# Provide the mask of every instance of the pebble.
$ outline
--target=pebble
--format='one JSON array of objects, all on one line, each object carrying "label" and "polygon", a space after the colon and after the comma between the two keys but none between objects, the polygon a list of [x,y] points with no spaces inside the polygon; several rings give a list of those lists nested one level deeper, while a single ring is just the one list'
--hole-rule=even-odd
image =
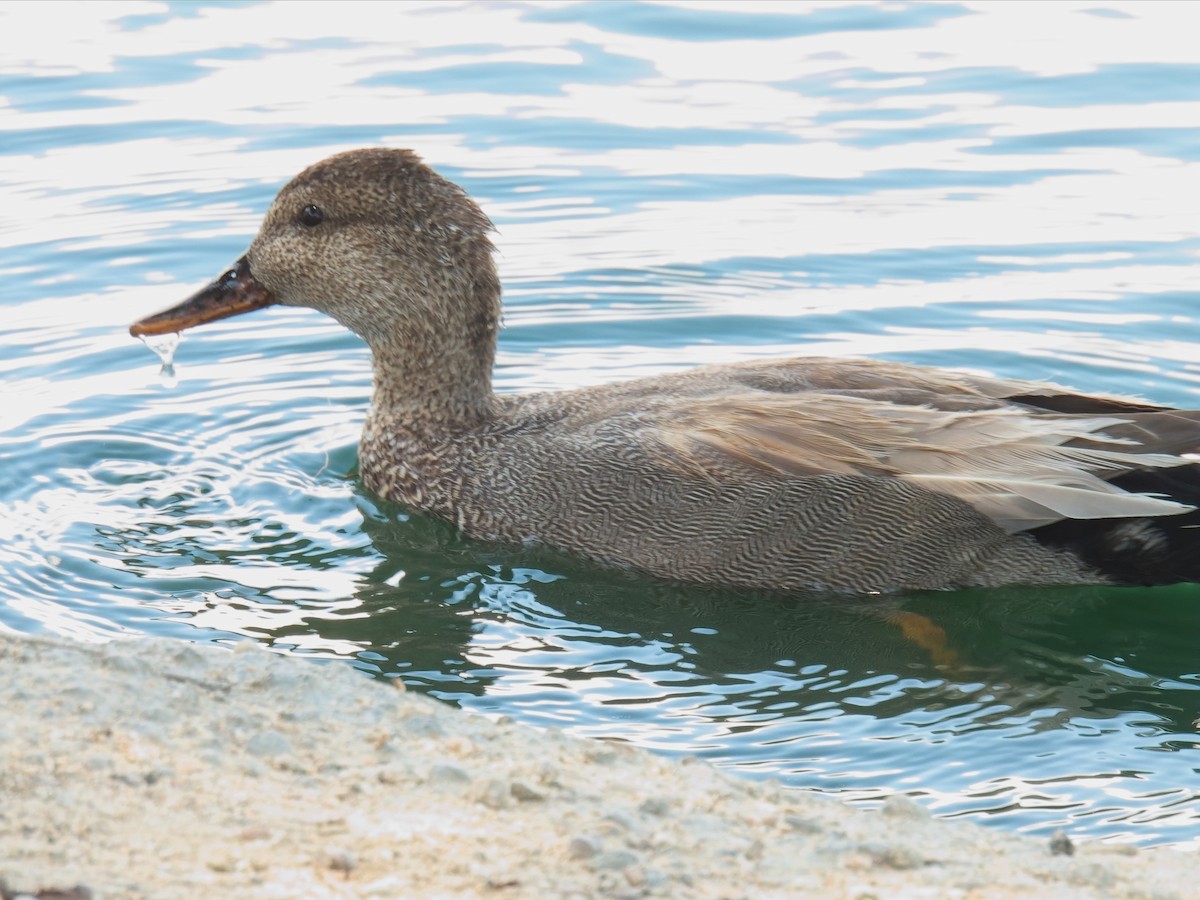
[{"label": "pebble", "polygon": [[659,817],[666,816],[670,811],[670,802],[661,798],[648,798],[640,804],[639,809],[643,813]]},{"label": "pebble", "polygon": [[1074,845],[1064,830],[1058,828],[1051,836],[1049,843],[1049,849],[1052,855],[1072,856],[1075,851]]},{"label": "pebble", "polygon": [[195,645],[187,642],[162,640],[156,649],[167,657],[170,661],[174,670],[181,673],[200,671],[206,671],[212,662],[211,654],[202,651]]},{"label": "pebble", "polygon": [[638,863],[638,856],[631,851],[619,849],[604,852],[595,857],[592,868],[611,870],[623,870]]},{"label": "pebble", "polygon": [[491,779],[484,787],[479,799],[484,805],[496,810],[506,809],[513,805],[511,787],[500,780]]},{"label": "pebble", "polygon": [[893,844],[880,847],[873,847],[870,852],[874,862],[878,865],[899,870],[915,869],[924,866],[926,860],[924,855],[912,847],[901,844]]},{"label": "pebble", "polygon": [[585,752],[585,757],[588,762],[600,765],[612,765],[618,761],[618,754],[610,747],[601,744],[600,746],[588,748]]},{"label": "pebble", "polygon": [[613,823],[621,829],[626,831],[630,831],[634,830],[635,826],[633,819],[626,813],[619,811],[611,811],[604,816],[605,821]]},{"label": "pebble", "polygon": [[147,785],[154,785],[161,781],[170,779],[174,774],[173,770],[163,767],[157,767],[146,772],[143,777]]},{"label": "pebble", "polygon": [[124,652],[116,640],[102,646],[101,651],[104,664],[113,671],[125,674],[136,674],[142,671],[144,667],[140,658]]},{"label": "pebble", "polygon": [[357,857],[350,851],[343,848],[330,848],[325,851],[325,861],[327,868],[344,873],[347,877],[358,865]]},{"label": "pebble", "polygon": [[242,762],[240,770],[246,776],[257,779],[262,778],[268,774],[269,770],[259,759],[249,759]]},{"label": "pebble", "polygon": [[437,784],[462,784],[469,783],[472,779],[469,773],[462,767],[451,764],[437,764],[430,767],[426,781]]},{"label": "pebble", "polygon": [[[406,766],[394,764],[380,769],[376,773],[376,779],[382,784],[391,785],[402,784],[414,780],[413,772]],[[465,771],[459,768],[462,775],[469,779],[469,775]]]},{"label": "pebble", "polygon": [[900,794],[894,794],[886,798],[881,808],[881,814],[893,818],[915,820],[928,820],[932,818],[927,810],[908,796]]},{"label": "pebble", "polygon": [[580,835],[572,838],[568,845],[567,852],[568,858],[578,860],[593,858],[601,852],[602,844],[598,838],[586,835]]},{"label": "pebble", "polygon": [[443,737],[445,733],[443,726],[437,719],[429,715],[415,715],[409,717],[404,724],[404,731],[410,736],[433,738]]},{"label": "pebble", "polygon": [[114,766],[114,762],[111,756],[106,754],[95,754],[88,757],[85,761],[84,765],[89,770],[95,772],[110,771]]},{"label": "pebble", "polygon": [[520,781],[513,781],[510,788],[512,796],[519,801],[526,802],[542,801],[546,798],[545,794],[531,787],[524,782]]},{"label": "pebble", "polygon": [[818,821],[814,819],[794,814],[789,814],[784,816],[784,822],[792,829],[802,834],[818,834],[825,830],[823,825]]},{"label": "pebble", "polygon": [[246,750],[253,755],[263,757],[273,757],[292,753],[292,743],[280,732],[273,730],[255,732],[246,743]]}]

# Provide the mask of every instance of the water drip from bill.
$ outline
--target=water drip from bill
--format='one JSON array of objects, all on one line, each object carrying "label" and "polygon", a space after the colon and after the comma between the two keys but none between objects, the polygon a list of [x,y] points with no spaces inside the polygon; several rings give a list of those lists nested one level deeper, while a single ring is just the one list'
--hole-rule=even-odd
[{"label": "water drip from bill", "polygon": [[161,362],[160,379],[164,387],[174,387],[177,383],[177,377],[173,361],[175,352],[181,340],[181,334],[177,332],[160,335],[141,336],[140,340],[156,354]]}]

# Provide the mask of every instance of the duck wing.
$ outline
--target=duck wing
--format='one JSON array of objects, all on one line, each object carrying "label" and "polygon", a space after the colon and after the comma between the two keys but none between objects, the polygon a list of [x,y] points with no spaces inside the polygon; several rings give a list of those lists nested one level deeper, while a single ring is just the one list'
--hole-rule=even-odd
[{"label": "duck wing", "polygon": [[[693,397],[656,420],[650,436],[662,464],[679,473],[716,481],[776,480],[826,474],[894,477],[926,489],[960,498],[1012,534],[1062,520],[1172,516],[1194,508],[1159,495],[1126,491],[1109,480],[1129,471],[1175,467],[1193,462],[1176,454],[1180,449],[1200,443],[1196,415],[1142,407],[1122,415],[1061,414],[1002,399],[993,395],[1043,389],[1041,385],[981,379],[987,394],[966,378],[953,376],[953,389],[911,379],[912,371],[931,379],[944,373],[921,369],[905,371],[909,381],[888,390],[870,383],[797,393],[763,390],[726,390],[708,397]],[[1118,399],[1096,398],[1098,408],[1128,408],[1136,404]],[[1049,397],[1069,396],[1053,386],[1044,386]]]}]

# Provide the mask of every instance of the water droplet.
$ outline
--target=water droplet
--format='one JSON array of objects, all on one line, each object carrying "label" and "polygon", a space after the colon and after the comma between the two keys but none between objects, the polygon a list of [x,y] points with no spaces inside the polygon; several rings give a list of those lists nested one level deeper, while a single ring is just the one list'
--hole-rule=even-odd
[{"label": "water droplet", "polygon": [[174,355],[182,337],[179,332],[160,335],[141,336],[141,340],[157,355],[161,363],[159,375],[162,383],[165,387],[174,387],[177,383],[177,378],[173,362]]}]

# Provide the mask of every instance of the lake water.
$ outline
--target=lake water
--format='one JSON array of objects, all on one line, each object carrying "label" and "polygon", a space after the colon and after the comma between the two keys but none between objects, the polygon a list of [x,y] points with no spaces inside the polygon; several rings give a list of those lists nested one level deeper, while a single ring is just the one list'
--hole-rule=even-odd
[{"label": "lake water", "polygon": [[[686,365],[789,354],[862,355],[1055,381],[1177,405],[1200,406],[1200,48],[1197,4],[1111,3],[740,3],[220,4],[0,4],[0,378],[0,629],[99,641],[148,635],[223,645],[245,640],[392,678],[466,708],[682,755],[869,805],[904,792],[939,814],[1042,835],[1060,827],[1081,838],[1200,847],[1200,587],[920,593],[890,598],[766,597],[679,587],[598,569],[539,550],[488,546],[372,498],[355,479],[356,443],[371,389],[366,347],[318,313],[280,307],[189,332],[178,349],[173,379],[125,329],[133,319],[178,301],[241,254],[276,190],[299,169],[336,151],[366,145],[410,146],[472,194],[495,221],[507,308],[495,384],[501,392],[561,388],[675,370]],[[944,643],[910,636],[921,615],[945,632]]]}]

